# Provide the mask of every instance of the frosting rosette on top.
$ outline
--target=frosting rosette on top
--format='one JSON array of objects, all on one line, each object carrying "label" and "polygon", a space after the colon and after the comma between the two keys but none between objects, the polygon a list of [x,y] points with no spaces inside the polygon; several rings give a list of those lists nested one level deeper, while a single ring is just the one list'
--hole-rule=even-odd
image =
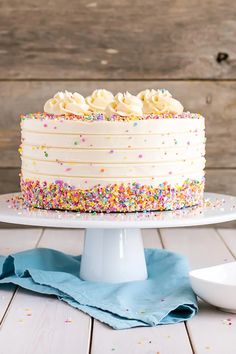
[{"label": "frosting rosette on top", "polygon": [[89,109],[89,107],[86,102],[84,97],[78,93],[77,92],[73,93],[66,91],[64,92],[59,92],[55,94],[53,98],[50,99],[46,102],[44,106],[44,110],[46,113],[58,115],[69,113],[77,115],[80,114],[88,113]]},{"label": "frosting rosette on top", "polygon": [[115,114],[116,115],[125,116],[136,115],[141,116],[143,113],[143,104],[139,97],[135,96],[131,94],[128,91],[123,94],[119,93],[115,96],[113,101],[107,106],[106,110],[106,114],[110,116]]},{"label": "frosting rosette on top", "polygon": [[67,91],[57,93],[44,104],[44,112],[48,114],[61,115],[68,115],[89,116],[92,114],[102,114],[108,118],[112,116],[117,116],[124,117],[150,115],[148,114],[158,115],[167,114],[178,115],[183,113],[183,106],[178,100],[174,99],[169,91],[164,89],[147,89],[140,92],[136,96],[129,93],[128,91],[124,93],[117,93],[115,98],[111,92],[105,89],[95,89],[86,99],[80,94],[76,92],[72,93]]},{"label": "frosting rosette on top", "polygon": [[173,98],[169,91],[164,89],[152,90],[146,89],[148,90],[141,91],[137,96],[142,100],[143,104],[143,113],[146,114],[162,114],[164,113],[179,114],[183,113],[183,107],[181,103],[177,100]]},{"label": "frosting rosette on top", "polygon": [[154,89],[146,89],[138,93],[137,97],[138,97],[143,101],[141,102],[145,103],[149,96],[150,97],[152,95],[157,93],[158,91]]},{"label": "frosting rosette on top", "polygon": [[157,93],[157,90],[153,89],[146,89],[138,93],[137,97],[138,97],[142,100],[143,106],[143,112],[149,111],[148,110],[148,106],[147,102],[149,101],[150,96],[151,96]]},{"label": "frosting rosette on top", "polygon": [[90,96],[86,97],[86,103],[89,105],[90,109],[94,112],[104,112],[109,104],[114,100],[114,98],[113,94],[109,91],[105,89],[95,89]]}]

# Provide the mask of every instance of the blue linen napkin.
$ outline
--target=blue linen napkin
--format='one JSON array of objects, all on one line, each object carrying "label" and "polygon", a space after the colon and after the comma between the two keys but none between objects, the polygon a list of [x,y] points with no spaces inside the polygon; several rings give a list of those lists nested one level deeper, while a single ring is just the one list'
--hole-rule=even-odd
[{"label": "blue linen napkin", "polygon": [[84,281],[79,278],[81,256],[72,256],[48,248],[39,248],[6,256],[0,256],[0,284],[12,283],[38,293],[56,295],[59,299],[116,329],[124,329],[141,326],[156,326],[160,324],[168,324],[180,322],[188,319],[195,315],[198,309],[196,298],[190,286],[188,276],[188,266],[186,260],[183,256],[165,250],[153,249],[145,249],[145,256],[147,264],[148,274],[148,280],[113,284]]}]

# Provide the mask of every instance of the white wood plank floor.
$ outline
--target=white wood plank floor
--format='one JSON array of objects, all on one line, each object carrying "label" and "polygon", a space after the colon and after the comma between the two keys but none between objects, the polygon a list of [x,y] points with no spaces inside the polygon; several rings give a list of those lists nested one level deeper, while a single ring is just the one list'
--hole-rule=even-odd
[{"label": "white wood plank floor", "polygon": [[[201,301],[199,314],[186,323],[148,328],[140,328],[120,331],[114,330],[71,307],[53,297],[39,295],[11,286],[0,286],[0,354],[106,354],[110,353],[119,354],[203,354],[207,353],[220,354],[236,354],[236,315],[221,312]],[[156,248],[166,248],[183,254],[188,257],[191,269],[232,261],[236,256],[236,230],[230,229],[196,228],[178,228],[180,229],[143,230],[143,238],[145,247]],[[70,254],[80,254],[83,246],[83,230],[53,229],[45,229],[33,228],[31,229],[0,229],[0,254],[7,254],[36,247],[47,247],[57,249]],[[231,325],[225,320],[231,318]]]}]

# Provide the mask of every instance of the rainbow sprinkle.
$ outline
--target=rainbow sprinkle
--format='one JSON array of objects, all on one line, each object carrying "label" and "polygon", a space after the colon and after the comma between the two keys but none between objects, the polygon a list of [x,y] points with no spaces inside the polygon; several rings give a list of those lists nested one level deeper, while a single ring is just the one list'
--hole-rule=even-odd
[{"label": "rainbow sprinkle", "polygon": [[105,213],[115,212],[155,211],[176,210],[187,207],[201,204],[203,200],[203,196],[205,180],[203,179],[200,181],[187,179],[182,185],[175,185],[174,187],[165,182],[157,187],[142,185],[138,183],[116,184],[110,184],[106,186],[97,185],[90,189],[77,189],[65,183],[60,179],[52,183],[37,181],[21,178],[21,188],[25,208],[31,208],[69,210],[83,212],[107,212]]},{"label": "rainbow sprinkle", "polygon": [[[176,114],[174,115],[170,113],[158,114],[144,114],[141,116],[134,115],[126,116],[122,116],[114,114],[115,115],[107,116],[105,114],[99,113],[93,113],[81,115],[70,114],[60,115],[49,114],[44,112],[38,112],[25,114],[20,115],[21,120],[29,119],[44,120],[69,120],[92,121],[135,121],[139,120],[160,119],[200,119],[202,116],[198,113],[183,112],[182,114]],[[137,126],[138,122],[134,122],[134,126]],[[45,122],[44,127],[47,127],[47,124]]]}]

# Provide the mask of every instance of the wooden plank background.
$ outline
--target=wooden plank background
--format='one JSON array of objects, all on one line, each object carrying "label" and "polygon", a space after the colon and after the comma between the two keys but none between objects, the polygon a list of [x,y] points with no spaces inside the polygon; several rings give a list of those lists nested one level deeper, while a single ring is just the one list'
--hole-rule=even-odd
[{"label": "wooden plank background", "polygon": [[[186,78],[203,79],[229,79],[236,78],[236,57],[235,34],[236,27],[235,14],[235,6],[231,0],[144,0],[89,0],[39,0],[1,0],[0,11],[1,41],[1,60],[0,77],[14,79],[18,78],[25,79],[123,79],[181,79]],[[227,55],[219,56],[222,52]]]},{"label": "wooden plank background", "polygon": [[86,95],[99,86],[115,91],[129,90],[134,93],[148,87],[153,88],[164,87],[168,89],[184,104],[185,110],[199,112],[206,117],[207,139],[207,190],[236,195],[236,35],[236,5],[230,0],[201,1],[195,0],[145,0],[112,0],[70,0],[43,0],[39,2],[34,0],[1,0],[0,5],[0,104],[1,108],[0,123],[0,194],[18,190],[18,177],[20,162],[17,150],[20,141],[19,114],[42,110],[44,102],[58,90],[76,90]]}]

